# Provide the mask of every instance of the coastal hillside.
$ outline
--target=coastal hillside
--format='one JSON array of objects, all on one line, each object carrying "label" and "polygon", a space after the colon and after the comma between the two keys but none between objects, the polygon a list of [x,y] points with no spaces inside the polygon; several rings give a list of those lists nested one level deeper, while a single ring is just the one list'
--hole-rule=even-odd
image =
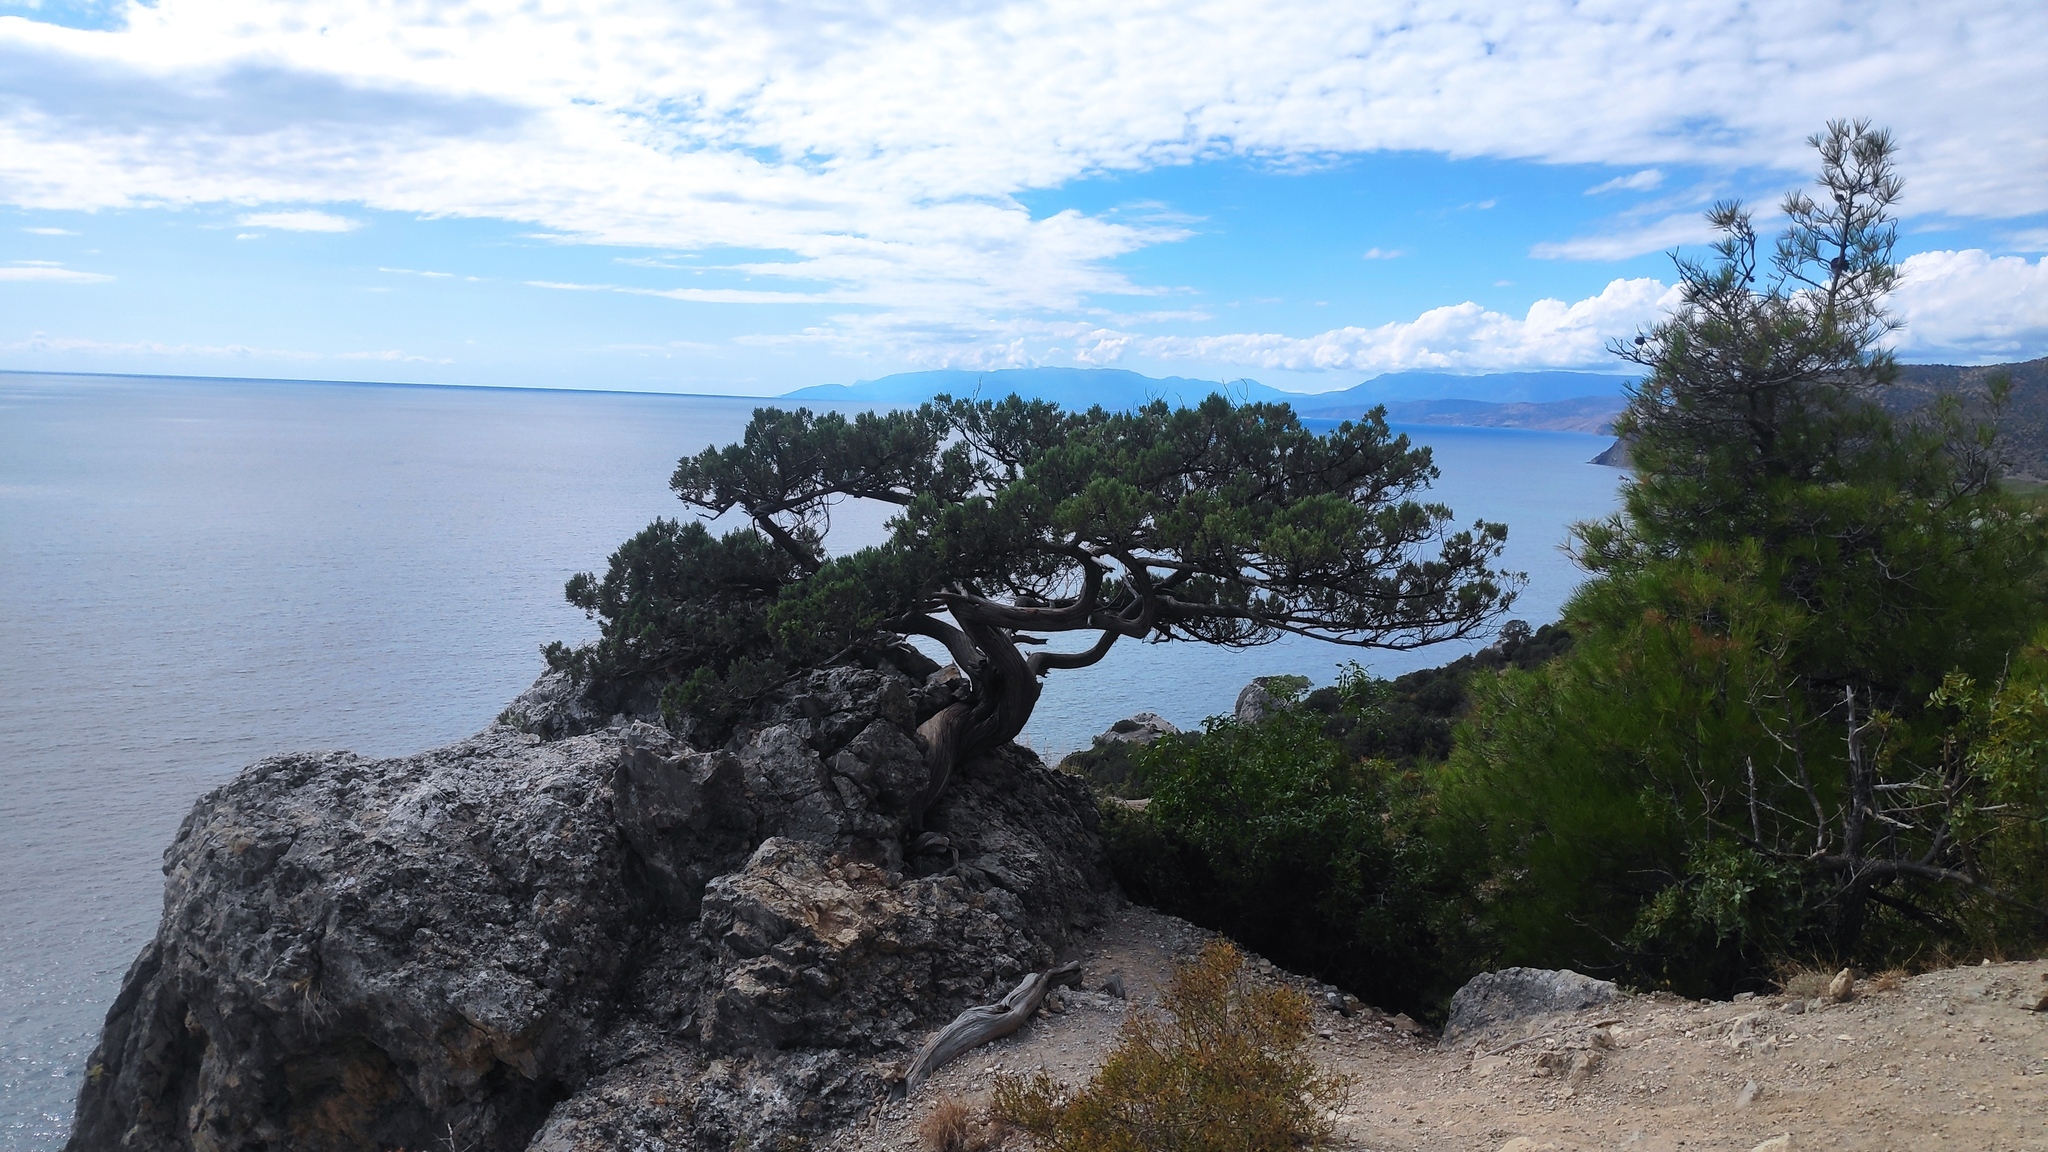
[{"label": "coastal hillside", "polygon": [[1386,404],[1387,419],[1392,423],[1562,431],[1596,434],[1610,433],[1613,421],[1626,403],[1621,396],[1582,396],[1544,403],[1494,403],[1457,399],[1395,402]]},{"label": "coastal hillside", "polygon": [[[2009,477],[2037,480],[2048,476],[2048,357],[2016,363],[1967,366],[1932,364],[1901,364],[1896,380],[1882,398],[1886,407],[1903,415],[1923,410],[1946,394],[1959,397],[1967,413],[1994,418],[2000,434],[2000,448]],[[1989,410],[1985,391],[1992,377],[2000,373],[2009,374],[2013,386],[2004,408],[1994,413]],[[1629,467],[1627,445],[1618,441],[1592,459],[1592,463],[1617,467]],[[1452,423],[1448,420],[1412,419],[1416,423]],[[1521,423],[1502,426],[1535,427],[1540,425]]]},{"label": "coastal hillside", "polygon": [[1900,365],[1899,376],[1886,398],[1887,406],[1903,413],[1923,409],[1942,395],[1954,394],[1963,398],[1966,411],[1984,412],[1984,391],[1991,377],[2003,371],[2011,376],[2012,390],[2006,405],[1996,416],[2008,475],[2030,478],[2048,477],[2048,357],[2015,363],[1977,366],[1931,365]]}]

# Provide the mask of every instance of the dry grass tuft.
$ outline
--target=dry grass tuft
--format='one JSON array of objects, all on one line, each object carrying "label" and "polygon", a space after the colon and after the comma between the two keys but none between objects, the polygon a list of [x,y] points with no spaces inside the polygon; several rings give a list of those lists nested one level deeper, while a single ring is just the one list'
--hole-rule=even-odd
[{"label": "dry grass tuft", "polygon": [[1798,966],[1781,971],[1779,980],[1780,988],[1786,996],[1796,999],[1814,999],[1824,997],[1837,970],[1815,966]]},{"label": "dry grass tuft", "polygon": [[1875,992],[1888,992],[1895,991],[1902,987],[1909,974],[1907,970],[1901,967],[1895,967],[1878,974],[1870,982],[1870,989]]},{"label": "dry grass tuft", "polygon": [[970,1108],[954,1099],[940,1101],[918,1126],[918,1135],[926,1152],[990,1152],[1001,1144],[1000,1135],[990,1126],[978,1122]]},{"label": "dry grass tuft", "polygon": [[1328,1110],[1341,1100],[1346,1081],[1321,1073],[1303,1049],[1312,1023],[1307,999],[1291,989],[1259,987],[1245,976],[1242,955],[1227,942],[1217,941],[1177,971],[1165,995],[1166,1019],[1138,1012],[1126,1019],[1118,1045],[1088,1087],[1071,1093],[1042,1073],[1028,1079],[1008,1076],[998,1079],[992,1115],[1029,1135],[1043,1152],[1289,1152],[1325,1144],[1332,1132]]}]

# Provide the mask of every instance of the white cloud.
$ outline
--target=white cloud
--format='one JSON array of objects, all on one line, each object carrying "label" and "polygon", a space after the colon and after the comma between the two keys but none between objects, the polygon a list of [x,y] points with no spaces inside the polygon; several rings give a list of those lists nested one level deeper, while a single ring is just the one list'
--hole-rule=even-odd
[{"label": "white cloud", "polygon": [[1197,337],[1139,337],[1121,333],[1095,333],[1076,350],[1077,360],[1106,364],[1133,355],[1295,371],[1328,370],[1369,373],[1405,369],[1481,370],[1532,367],[1575,367],[1607,363],[1606,343],[1649,323],[1676,301],[1676,291],[1653,279],[1615,280],[1596,296],[1571,303],[1553,299],[1536,301],[1521,318],[1483,308],[1472,302],[1432,309],[1412,320],[1371,327],[1345,327],[1302,338],[1271,334],[1238,334]]},{"label": "white cloud", "polygon": [[2035,252],[2048,252],[2048,226],[2021,230],[2009,234],[2004,238],[2016,251]]},{"label": "white cloud", "polygon": [[113,276],[70,269],[49,262],[37,261],[19,261],[7,266],[0,266],[0,282],[22,282],[29,281],[85,284],[109,282],[113,280]]},{"label": "white cloud", "polygon": [[[1012,321],[972,331],[936,323],[920,327],[888,315],[843,316],[797,334],[751,338],[741,343],[775,345],[823,344],[849,353],[885,348],[921,366],[989,369],[1054,364],[1102,366],[1129,361],[1180,363],[1188,371],[1230,374],[1235,369],[1368,373],[1407,369],[1479,371],[1542,367],[1612,367],[1607,341],[1633,335],[1676,303],[1676,290],[1654,279],[1616,279],[1598,294],[1575,302],[1539,300],[1518,318],[1471,302],[1428,310],[1414,319],[1369,327],[1343,327],[1304,337],[1267,333],[1237,333],[1201,336],[1165,336],[1070,321]],[[1149,316],[1116,317],[1119,324],[1138,324]]]},{"label": "white cloud", "polygon": [[1993,257],[1981,249],[1919,253],[1902,262],[1900,284],[1892,300],[1905,325],[1896,338],[1897,349],[1918,359],[1939,358],[1972,361],[1999,361],[2034,353],[2048,343],[2048,256],[2031,263],[2018,256]]},{"label": "white cloud", "polygon": [[361,221],[320,211],[303,210],[296,211],[251,213],[241,215],[237,221],[243,226],[265,228],[282,231],[325,233],[345,233],[361,227]]},{"label": "white cloud", "polygon": [[[1110,329],[1043,331],[1038,340],[1013,338],[957,354],[971,366],[1043,362],[1029,352],[1033,344],[1059,346],[1080,364],[1109,364],[1136,357],[1268,370],[1374,372],[1419,369],[1470,371],[1613,366],[1608,341],[1626,338],[1660,318],[1678,303],[1678,290],[1656,279],[1616,279],[1597,295],[1573,302],[1540,299],[1520,318],[1469,302],[1429,310],[1410,321],[1334,329],[1306,337],[1245,333],[1208,336],[1153,336]],[[2007,360],[2048,344],[2048,256],[2035,261],[1968,250],[1923,253],[1906,258],[1893,304],[1905,325],[1894,344],[1916,360],[1942,355],[1968,362]]]},{"label": "white cloud", "polygon": [[1407,254],[1401,249],[1384,249],[1376,246],[1369,249],[1361,255],[1364,260],[1390,260],[1400,258]]},{"label": "white cloud", "polygon": [[[2048,87],[2038,84],[2036,46],[2048,40],[2048,9],[2035,0],[1793,0],[1761,7],[1688,0],[1659,5],[1505,5],[1459,0],[1420,8],[1400,0],[1207,0],[1106,6],[1080,0],[884,1],[849,8],[835,0],[701,7],[650,0],[601,0],[569,6],[462,0],[431,6],[253,0],[167,0],[129,6],[122,30],[97,33],[0,18],[0,198],[34,209],[192,203],[364,205],[368,209],[514,220],[563,238],[684,250],[729,246],[789,253],[795,275],[872,305],[957,318],[1070,312],[1092,296],[1138,291],[1108,262],[1139,247],[1184,235],[1188,221],[1114,213],[1034,218],[1017,195],[1081,177],[1235,153],[1285,165],[1385,148],[1574,164],[1756,166],[1803,174],[1818,110],[1849,109],[1895,127],[1904,141],[1913,210],[1998,218],[2048,210]],[[1667,240],[1642,236],[1562,241],[1553,254],[1579,259]],[[290,228],[276,219],[337,215],[253,212],[250,227]]]},{"label": "white cloud", "polygon": [[77,236],[78,232],[56,227],[26,227],[21,230],[27,234],[43,236]]},{"label": "white cloud", "polygon": [[1532,258],[1589,261],[1618,260],[1649,253],[1668,250],[1679,245],[1700,243],[1713,237],[1713,231],[1699,213],[1677,213],[1648,224],[1630,227],[1620,231],[1575,238],[1563,241],[1538,243],[1530,248]]},{"label": "white cloud", "polygon": [[1662,184],[1665,175],[1658,169],[1644,169],[1627,176],[1614,178],[1587,189],[1585,195],[1597,195],[1619,191],[1645,191],[1655,189]]}]

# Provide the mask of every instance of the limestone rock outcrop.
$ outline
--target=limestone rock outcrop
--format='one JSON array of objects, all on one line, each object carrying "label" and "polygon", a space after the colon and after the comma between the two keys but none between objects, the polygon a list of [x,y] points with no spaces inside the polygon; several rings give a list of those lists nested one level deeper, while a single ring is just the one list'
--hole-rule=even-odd
[{"label": "limestone rock outcrop", "polygon": [[1092,739],[1090,747],[1070,754],[1060,761],[1060,771],[1085,778],[1092,785],[1112,796],[1127,799],[1140,799],[1150,794],[1142,782],[1133,778],[1133,751],[1149,746],[1163,737],[1181,735],[1181,728],[1155,713],[1142,712],[1116,722]]},{"label": "limestone rock outcrop", "polygon": [[1233,718],[1243,724],[1258,724],[1281,708],[1286,700],[1297,697],[1310,686],[1307,678],[1293,675],[1257,676],[1241,690],[1234,704]]},{"label": "limestone rock outcrop", "polygon": [[829,668],[785,687],[718,749],[699,749],[644,721],[594,723],[545,682],[491,728],[468,741],[399,760],[323,752],[266,759],[198,802],[167,853],[164,921],[127,975],[88,1070],[70,1148],[321,1152],[457,1146],[481,1151],[721,1148],[815,1135],[863,1114],[886,1089],[890,1067],[929,1030],[1054,960],[1064,944],[1098,919],[1109,886],[1086,788],[1013,746],[965,763],[916,836],[905,840],[925,771],[915,726],[954,691],[886,668]]}]

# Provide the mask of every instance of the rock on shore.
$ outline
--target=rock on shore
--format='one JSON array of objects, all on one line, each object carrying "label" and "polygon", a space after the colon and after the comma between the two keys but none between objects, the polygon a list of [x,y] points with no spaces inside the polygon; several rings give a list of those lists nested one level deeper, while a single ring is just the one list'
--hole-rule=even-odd
[{"label": "rock on shore", "polygon": [[750,1146],[819,1133],[867,1113],[905,1050],[927,1030],[1043,966],[1099,918],[1108,883],[1086,788],[1012,746],[964,764],[924,825],[944,839],[905,853],[911,805],[926,777],[914,727],[947,699],[947,689],[887,668],[830,668],[789,687],[718,749],[694,749],[653,724],[622,722],[589,732],[596,717],[520,710],[471,740],[403,759],[375,760],[338,752],[268,758],[198,802],[168,851],[162,927],[129,971],[89,1066],[69,1149],[319,1152],[438,1147],[556,1152]]}]

